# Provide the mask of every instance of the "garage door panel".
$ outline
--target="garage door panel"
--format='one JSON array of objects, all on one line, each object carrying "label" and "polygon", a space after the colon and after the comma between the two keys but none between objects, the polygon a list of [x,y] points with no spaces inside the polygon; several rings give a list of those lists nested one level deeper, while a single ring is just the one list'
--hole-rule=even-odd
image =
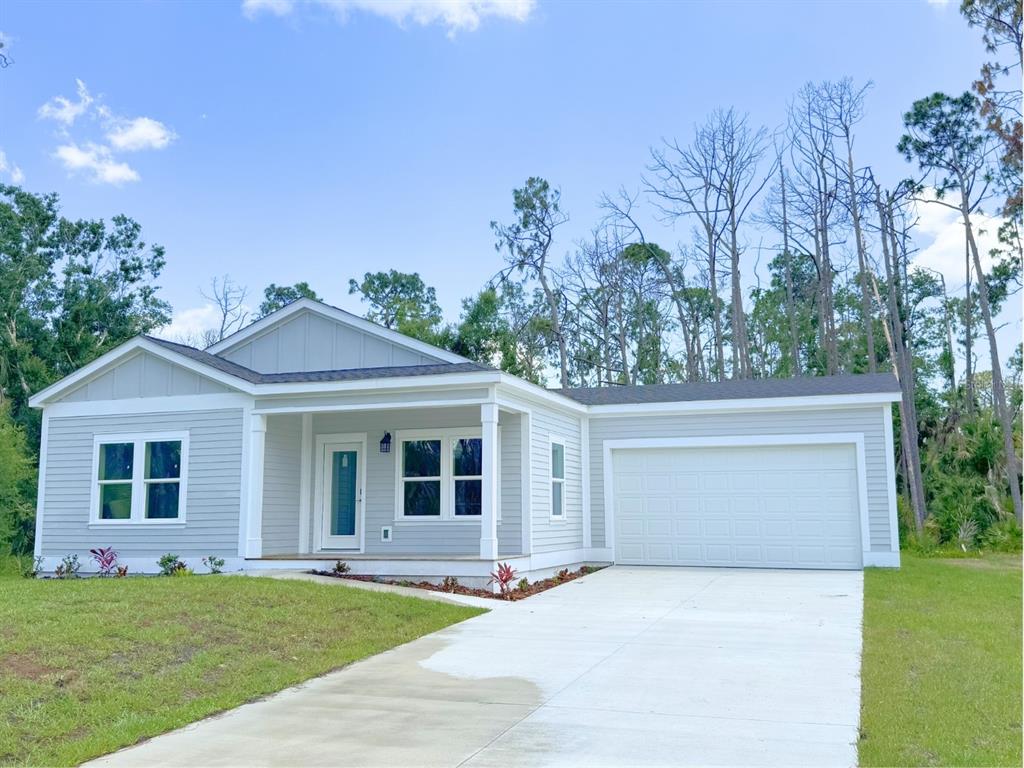
[{"label": "garage door panel", "polygon": [[762,447],[620,450],[612,453],[617,561],[623,563],[768,567],[857,568],[861,566],[860,523],[856,461],[853,445],[803,445]]}]

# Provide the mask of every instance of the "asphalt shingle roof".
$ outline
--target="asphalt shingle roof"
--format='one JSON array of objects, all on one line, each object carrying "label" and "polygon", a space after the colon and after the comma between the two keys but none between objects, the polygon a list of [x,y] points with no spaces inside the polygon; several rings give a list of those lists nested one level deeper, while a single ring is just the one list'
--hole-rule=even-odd
[{"label": "asphalt shingle roof", "polygon": [[881,393],[899,393],[901,387],[892,373],[880,373],[776,379],[725,380],[727,381],[626,386],[582,387],[552,390],[586,405],[603,405],[787,397]]},{"label": "asphalt shingle roof", "polygon": [[380,367],[301,372],[260,373],[205,351],[147,335],[149,340],[196,361],[248,382],[257,384],[350,381],[368,379],[431,375],[489,371],[494,369],[477,363],[442,363],[408,366]]}]

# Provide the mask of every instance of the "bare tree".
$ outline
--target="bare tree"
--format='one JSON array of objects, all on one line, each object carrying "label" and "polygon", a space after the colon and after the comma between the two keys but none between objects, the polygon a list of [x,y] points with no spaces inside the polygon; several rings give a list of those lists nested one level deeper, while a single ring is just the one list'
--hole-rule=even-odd
[{"label": "bare tree", "polygon": [[246,325],[250,314],[245,304],[249,289],[233,281],[227,274],[220,278],[212,278],[209,291],[200,290],[202,297],[213,303],[220,315],[217,327],[203,332],[203,346],[207,347],[218,342]]}]

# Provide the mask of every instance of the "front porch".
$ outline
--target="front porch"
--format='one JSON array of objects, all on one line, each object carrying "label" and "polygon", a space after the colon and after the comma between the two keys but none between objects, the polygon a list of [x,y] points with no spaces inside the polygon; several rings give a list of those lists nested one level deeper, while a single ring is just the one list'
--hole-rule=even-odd
[{"label": "front porch", "polygon": [[246,455],[248,460],[239,547],[242,558],[273,564],[346,559],[371,568],[375,562],[416,563],[476,563],[474,573],[489,572],[496,561],[529,555],[530,520],[522,511],[528,504],[529,447],[529,414],[488,401],[486,390],[470,393],[432,393],[430,403],[410,395],[394,395],[382,406],[336,397],[302,406],[272,401],[258,402],[248,421]]}]

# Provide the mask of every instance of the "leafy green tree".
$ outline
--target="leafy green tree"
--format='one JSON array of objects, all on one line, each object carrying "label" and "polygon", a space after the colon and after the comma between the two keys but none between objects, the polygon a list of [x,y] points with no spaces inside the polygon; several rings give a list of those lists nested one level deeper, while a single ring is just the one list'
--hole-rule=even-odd
[{"label": "leafy green tree", "polygon": [[451,344],[450,331],[442,326],[442,313],[433,287],[426,285],[418,273],[405,273],[392,269],[385,272],[365,273],[361,282],[351,279],[349,283],[349,294],[359,294],[361,299],[371,305],[366,315],[367,319],[414,338],[441,346]]},{"label": "leafy green tree", "polygon": [[25,554],[32,551],[34,535],[34,517],[33,498],[35,490],[35,470],[23,428],[13,422],[10,416],[9,403],[0,404],[0,551],[6,545],[12,554]]},{"label": "leafy green tree", "polygon": [[264,299],[260,305],[257,320],[302,298],[306,298],[318,301],[323,301],[305,280],[290,286],[280,285],[272,283],[264,289]]},{"label": "leafy green tree", "polygon": [[170,321],[170,306],[158,296],[158,279],[165,263],[164,248],[143,242],[140,224],[123,215],[109,220],[69,220],[59,215],[59,200],[55,195],[39,196],[11,186],[0,186],[0,339],[0,400],[10,400],[12,419],[29,428],[30,442],[35,444],[37,417],[26,407],[29,395],[75,370],[135,335],[146,333]]}]

